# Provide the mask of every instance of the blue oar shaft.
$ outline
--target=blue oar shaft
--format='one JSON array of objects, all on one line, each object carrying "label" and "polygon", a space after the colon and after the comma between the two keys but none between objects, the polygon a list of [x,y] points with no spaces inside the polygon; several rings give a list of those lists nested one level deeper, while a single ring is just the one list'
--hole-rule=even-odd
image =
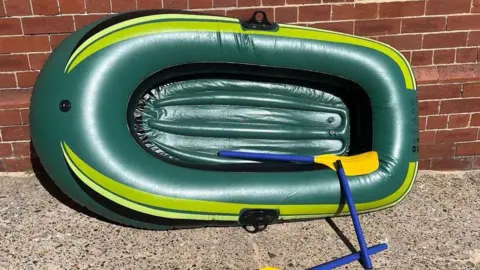
[{"label": "blue oar shaft", "polygon": [[281,154],[268,154],[252,152],[227,151],[219,151],[219,156],[223,157],[243,159],[258,160],[263,160],[282,161],[299,162],[310,163],[314,163],[314,157],[312,156],[285,155]]},{"label": "blue oar shaft", "polygon": [[[339,267],[361,259],[361,255],[360,252],[357,252],[337,259],[330,262],[325,263],[312,268],[309,270],[329,270],[334,269]],[[383,244],[376,245],[369,248],[368,249],[368,255],[370,256],[385,250],[388,248],[387,244],[383,243]]]}]

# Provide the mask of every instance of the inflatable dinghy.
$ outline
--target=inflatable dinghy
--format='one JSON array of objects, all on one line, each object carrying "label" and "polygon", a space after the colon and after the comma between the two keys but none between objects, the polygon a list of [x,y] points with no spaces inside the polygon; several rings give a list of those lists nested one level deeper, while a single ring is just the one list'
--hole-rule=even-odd
[{"label": "inflatable dinghy", "polygon": [[371,151],[378,153],[379,167],[371,173],[348,178],[360,213],[378,210],[395,205],[405,197],[412,187],[418,168],[418,118],[416,85],[411,68],[403,56],[390,46],[373,40],[334,32],[292,25],[270,23],[262,11],[255,13],[250,21],[178,11],[149,11],[119,14],[101,20],[75,32],[54,51],[46,63],[36,83],[31,104],[31,134],[34,147],[46,171],[62,191],[74,200],[99,215],[119,223],[144,228],[161,229],[242,224],[248,214],[266,215],[269,222],[318,218],[348,214],[335,171],[323,166],[290,162],[269,162],[226,158],[218,155],[219,150],[246,151],[279,154],[352,156]]}]

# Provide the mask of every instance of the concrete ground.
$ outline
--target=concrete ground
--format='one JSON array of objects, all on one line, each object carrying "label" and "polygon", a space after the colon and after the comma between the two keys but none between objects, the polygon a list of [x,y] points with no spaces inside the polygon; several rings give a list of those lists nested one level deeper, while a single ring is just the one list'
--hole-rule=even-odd
[{"label": "concrete ground", "polygon": [[[39,180],[35,177],[18,177],[3,175],[0,179],[0,269],[249,269],[258,269],[269,265],[285,269],[304,269],[349,253],[350,240],[356,247],[353,229],[349,217],[335,218],[331,221],[323,220],[273,225],[261,234],[250,234],[239,228],[209,228],[169,231],[148,231],[124,227],[99,220],[79,211],[78,207],[61,196],[53,197],[48,191],[56,193],[48,180]],[[373,257],[375,269],[480,269],[480,172],[452,173],[421,172],[411,194],[401,203],[394,208],[360,216],[369,245],[384,242],[389,244],[389,250]],[[357,262],[344,269],[362,269]]]}]

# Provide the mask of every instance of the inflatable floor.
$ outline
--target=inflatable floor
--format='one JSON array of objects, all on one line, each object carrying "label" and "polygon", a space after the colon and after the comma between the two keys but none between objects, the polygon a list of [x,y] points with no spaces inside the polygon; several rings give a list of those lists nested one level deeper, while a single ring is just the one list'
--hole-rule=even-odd
[{"label": "inflatable floor", "polygon": [[75,32],[56,49],[46,63],[36,83],[31,104],[31,135],[34,146],[46,171],[63,192],[98,215],[119,223],[143,228],[156,229],[235,225],[249,213],[264,213],[270,222],[317,218],[348,214],[335,171],[325,166],[283,162],[263,162],[219,157],[218,150],[250,151],[281,154],[312,155],[330,154],[350,156],[372,151],[378,152],[380,165],[373,173],[348,178],[359,212],[379,210],[395,205],[405,197],[412,187],[418,168],[418,118],[416,85],[410,66],[402,55],[390,46],[369,39],[323,30],[269,22],[264,13],[259,12],[248,21],[225,17],[162,10],[125,13],[101,20]]}]

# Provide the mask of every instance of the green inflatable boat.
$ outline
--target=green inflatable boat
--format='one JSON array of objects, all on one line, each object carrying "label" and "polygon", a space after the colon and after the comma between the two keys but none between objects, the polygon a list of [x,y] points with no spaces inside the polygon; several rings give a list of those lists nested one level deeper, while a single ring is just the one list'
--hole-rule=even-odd
[{"label": "green inflatable boat", "polygon": [[379,166],[374,172],[349,178],[359,213],[379,210],[395,205],[405,197],[412,187],[418,169],[418,116],[416,83],[410,66],[399,52],[388,45],[369,39],[328,31],[292,25],[270,23],[261,10],[248,20],[169,10],[147,10],[115,15],[101,20],[75,32],[54,51],[46,63],[36,83],[31,104],[31,134],[34,147],[46,171],[62,191],[74,200],[99,215],[119,223],[142,228],[163,229],[207,226],[244,225],[241,220],[250,213],[266,215],[267,223],[342,215],[348,213],[336,173],[326,166],[283,162],[265,162],[219,157],[218,150],[250,151],[281,154],[351,156],[371,151],[378,152]]}]

